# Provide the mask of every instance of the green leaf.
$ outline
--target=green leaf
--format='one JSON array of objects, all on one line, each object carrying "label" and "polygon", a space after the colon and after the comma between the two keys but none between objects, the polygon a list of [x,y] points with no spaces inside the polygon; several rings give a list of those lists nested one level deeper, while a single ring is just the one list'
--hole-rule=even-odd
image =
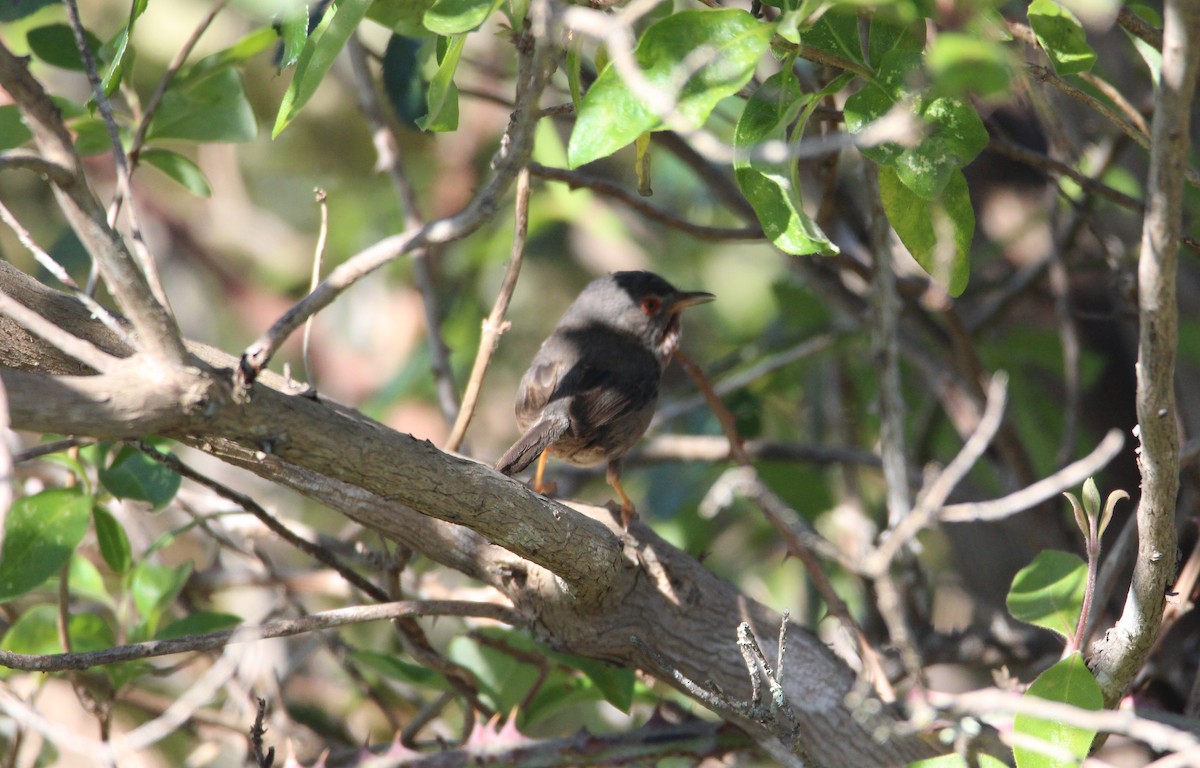
[{"label": "green leaf", "polygon": [[150,148],[142,151],[138,157],[161,171],[169,177],[197,196],[206,198],[211,196],[211,188],[207,179],[199,167],[188,158],[174,151],[160,148]]},{"label": "green leaf", "polygon": [[983,96],[1005,95],[1009,90],[1012,70],[1007,49],[1000,43],[961,33],[941,33],[935,39],[926,58],[926,65],[934,80],[935,91],[956,97],[972,91]]},{"label": "green leaf", "polygon": [[424,45],[420,39],[399,35],[391,35],[382,61],[381,78],[385,95],[394,113],[404,126],[417,129],[417,121],[428,113],[427,96],[427,84],[421,76],[421,51]]},{"label": "green leaf", "polygon": [[131,446],[122,446],[107,468],[101,467],[98,477],[105,488],[116,497],[149,502],[157,510],[162,509],[178,492],[182,478],[171,469],[150,458]]},{"label": "green leaf", "polygon": [[809,29],[800,33],[802,43],[859,64],[865,64],[858,29],[858,19],[855,14],[835,11],[830,11],[823,14],[817,22]]},{"label": "green leaf", "polygon": [[308,29],[310,21],[309,10],[307,4],[302,4],[296,14],[284,20],[281,24],[279,33],[282,40],[282,48],[277,65],[278,72],[294,67],[298,62],[308,38]]},{"label": "green leaf", "polygon": [[[643,76],[650,85],[675,97],[674,113],[686,125],[699,128],[721,99],[734,95],[749,81],[770,40],[773,26],[759,21],[742,9],[722,10],[684,10],[657,22],[647,29],[636,49],[636,59]],[[604,69],[582,100],[568,148],[569,165],[575,168],[611,154],[634,141],[640,133],[661,129],[663,122],[660,116],[636,96],[611,64]],[[683,74],[689,74],[686,83],[676,82]],[[698,52],[706,52],[701,61],[697,61]]]},{"label": "green leaf", "polygon": [[70,122],[69,127],[75,135],[75,143],[76,151],[81,155],[88,156],[108,153],[113,150],[113,144],[106,125],[102,119],[86,117]]},{"label": "green leaf", "polygon": [[438,0],[424,13],[423,20],[425,28],[436,34],[446,36],[462,34],[478,28],[504,0]]},{"label": "green leaf", "polygon": [[580,671],[592,682],[610,704],[625,713],[629,712],[632,705],[636,676],[633,670],[578,656],[549,650],[548,655],[563,664]]},{"label": "green leaf", "polygon": [[425,131],[443,132],[456,130],[458,126],[458,91],[453,81],[457,66],[466,41],[466,35],[460,35],[448,38],[439,38],[438,42],[439,66],[429,85],[427,93],[427,113],[416,121],[417,126]]},{"label": "green leaf", "polygon": [[4,540],[0,550],[0,603],[31,591],[58,573],[67,562],[87,531],[92,498],[76,489],[53,489],[19,499],[12,504],[4,524]]},{"label": "green leaf", "polygon": [[803,209],[795,162],[786,158],[770,161],[751,154],[765,142],[774,141],[786,144],[788,128],[806,104],[816,103],[814,97],[803,93],[788,66],[765,81],[747,102],[735,130],[733,147],[741,153],[734,162],[735,176],[741,190],[753,207],[766,236],[781,250],[790,254],[836,253],[837,249]]},{"label": "green leaf", "polygon": [[130,588],[135,604],[147,630],[149,636],[154,636],[154,629],[164,612],[172,605],[191,573],[192,567],[190,561],[173,568],[157,565],[141,560],[133,570],[130,584]]},{"label": "green leaf", "polygon": [[70,594],[74,597],[84,597],[95,601],[111,609],[115,604],[104,583],[103,578],[98,569],[86,558],[75,552],[70,561],[68,576],[68,583]]},{"label": "green leaf", "polygon": [[864,148],[862,153],[882,165],[894,165],[902,181],[917,194],[928,201],[938,197],[956,170],[972,160],[988,144],[987,132],[977,112],[968,103],[946,96],[933,98],[914,93],[912,89],[921,72],[921,57],[905,50],[894,50],[884,56],[878,74],[847,100],[845,107],[847,128],[856,134],[887,113],[904,99],[912,99],[914,112],[927,124],[927,134],[916,147],[906,148],[892,142]]},{"label": "green leaf", "polygon": [[53,604],[39,604],[23,612],[6,632],[0,644],[0,649],[14,653],[42,655],[63,652],[57,628],[58,614],[57,606]]},{"label": "green leaf", "polygon": [[443,675],[425,667],[405,662],[393,655],[361,650],[350,653],[351,658],[364,666],[372,669],[388,678],[402,682],[425,687],[431,687],[441,690],[450,690],[451,687]]},{"label": "green leaf", "polygon": [[93,522],[101,555],[107,564],[115,573],[122,574],[126,573],[132,565],[131,546],[125,531],[119,522],[107,509],[97,505],[93,509]]},{"label": "green leaf", "polygon": [[[45,63],[62,68],[77,71],[85,71],[85,66],[76,43],[72,29],[67,24],[52,24],[29,30],[26,37],[31,52]],[[90,32],[84,30],[85,39],[94,56],[97,56],[103,43]]]},{"label": "green leaf", "polygon": [[883,208],[901,241],[926,272],[953,296],[960,296],[968,283],[970,268],[969,256],[975,221],[965,177],[955,169],[940,198],[931,202],[923,198],[904,185],[895,169],[879,167],[879,182]]},{"label": "green leaf", "polygon": [[68,624],[68,633],[72,647],[72,652],[92,652],[112,647],[115,643],[115,636],[111,626],[99,615],[90,613],[71,614]]},{"label": "green leaf", "polygon": [[[1057,721],[1039,719],[1019,713],[1013,720],[1014,733],[1037,739],[1067,750],[1076,756],[1077,760],[1059,760],[1035,751],[1018,746],[1013,749],[1017,768],[1074,768],[1086,757],[1096,734],[1095,730],[1076,727]],[[1074,653],[1043,672],[1029,687],[1025,696],[1069,704],[1086,710],[1097,711],[1103,707],[1103,697],[1096,679],[1088,669],[1080,654]]]},{"label": "green leaf", "polygon": [[106,96],[112,96],[120,86],[124,73],[131,63],[135,53],[130,46],[130,41],[136,22],[146,9],[149,0],[134,0],[128,21],[114,39],[104,48],[112,53],[107,57],[108,63],[102,76],[102,86]]},{"label": "green leaf", "polygon": [[164,96],[160,107],[153,117],[145,135],[148,141],[172,138],[203,142],[243,142],[253,140],[257,134],[257,122],[245,94],[240,76],[232,66],[225,66],[187,80],[174,83]]},{"label": "green leaf", "polygon": [[908,24],[902,24],[880,16],[877,16],[871,20],[868,37],[869,64],[873,67],[878,67],[887,53],[896,50],[919,54],[925,49],[926,35],[926,24],[923,18]]},{"label": "green leaf", "polygon": [[[495,648],[481,644],[466,636],[459,636],[450,641],[446,656],[474,672],[480,683],[482,691],[497,711],[510,711],[524,699],[538,677],[538,671],[534,666],[517,661],[513,656]],[[533,650],[537,647],[527,638],[512,632],[498,631],[490,634],[521,650]]]},{"label": "green leaf", "polygon": [[331,66],[336,57],[362,20],[371,4],[371,0],[337,0],[326,11],[321,21],[308,37],[296,65],[295,72],[282,101],[272,133],[273,138],[278,136],[299,113],[305,104],[309,101]]},{"label": "green leaf", "polygon": [[[232,65],[243,63],[271,47],[280,36],[271,27],[264,27],[247,34],[232,46],[207,56],[181,69],[175,80],[177,84],[195,79],[215,70]],[[286,36],[286,23],[282,34]]]},{"label": "green leaf", "polygon": [[[24,612],[10,628],[0,643],[0,650],[23,654],[42,655],[62,653],[63,649],[58,632],[58,606],[53,604],[39,604]],[[115,644],[115,638],[111,628],[101,617],[94,614],[82,613],[72,615],[68,622],[68,634],[74,652],[87,652],[105,649]],[[1,674],[9,671],[0,669]]]},{"label": "green leaf", "polygon": [[28,128],[23,123],[19,110],[15,104],[0,106],[0,150],[18,147],[31,139],[32,135]]},{"label": "green leaf", "polygon": [[1052,0],[1033,0],[1028,7],[1028,16],[1031,28],[1039,44],[1046,52],[1055,71],[1060,75],[1074,74],[1090,70],[1096,61],[1096,55],[1087,41],[1084,29],[1072,12]]},{"label": "green leaf", "polygon": [[232,628],[239,625],[244,621],[241,617],[231,614],[206,611],[198,611],[180,619],[172,622],[155,634],[155,639],[163,640],[193,635],[201,635]]},{"label": "green leaf", "polygon": [[1065,638],[1070,638],[1075,631],[1081,610],[1086,586],[1087,566],[1077,555],[1056,550],[1046,550],[1039,553],[1032,563],[1019,571],[1015,576],[1006,601],[1009,612],[1019,620],[1054,631]]},{"label": "green leaf", "polygon": [[426,11],[433,6],[436,0],[377,0],[371,5],[367,15],[368,18],[400,35],[415,37],[427,36],[429,34],[424,25],[423,21]]}]

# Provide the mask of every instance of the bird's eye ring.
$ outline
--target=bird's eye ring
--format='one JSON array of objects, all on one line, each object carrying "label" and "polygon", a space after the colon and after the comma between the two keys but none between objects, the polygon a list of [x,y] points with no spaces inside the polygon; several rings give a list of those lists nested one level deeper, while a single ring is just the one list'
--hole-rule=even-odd
[{"label": "bird's eye ring", "polygon": [[662,302],[657,296],[649,296],[642,299],[640,307],[645,315],[650,316],[657,314],[662,309]]}]

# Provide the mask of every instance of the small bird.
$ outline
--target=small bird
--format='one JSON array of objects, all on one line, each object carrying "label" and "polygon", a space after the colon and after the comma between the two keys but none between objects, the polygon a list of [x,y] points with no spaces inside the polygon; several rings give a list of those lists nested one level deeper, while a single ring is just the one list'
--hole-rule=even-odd
[{"label": "small bird", "polygon": [[590,282],[568,309],[541,347],[521,381],[515,407],[517,423],[524,434],[501,458],[495,468],[511,476],[539,460],[532,488],[539,493],[552,493],[554,485],[542,483],[546,460],[550,454],[579,466],[607,462],[607,480],[621,498],[621,526],[627,529],[635,508],[620,483],[621,460],[646,431],[656,407],[663,372],[679,343],[681,335],[680,315],[684,308],[715,300],[713,293],[679,291],[658,275],[643,271],[615,272]]}]

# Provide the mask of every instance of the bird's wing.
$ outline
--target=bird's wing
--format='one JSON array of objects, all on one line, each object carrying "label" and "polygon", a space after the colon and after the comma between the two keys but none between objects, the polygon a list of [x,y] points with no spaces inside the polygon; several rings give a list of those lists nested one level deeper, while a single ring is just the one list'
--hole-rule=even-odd
[{"label": "bird's wing", "polygon": [[564,366],[562,362],[540,362],[535,360],[534,364],[528,369],[522,378],[515,404],[515,410],[519,424],[524,427],[537,421],[541,413],[549,403],[557,390]]},{"label": "bird's wing", "polygon": [[507,476],[523,471],[530,464],[551,444],[563,435],[570,427],[565,403],[546,408],[557,387],[563,365],[555,362],[539,362],[535,361],[522,378],[517,397],[515,407],[518,422],[526,431],[504,454],[496,464],[496,469]]},{"label": "bird's wing", "polygon": [[570,419],[573,425],[589,425],[596,427],[608,424],[632,412],[639,411],[657,399],[660,375],[656,364],[651,368],[653,372],[650,376],[623,365],[602,368],[583,365],[572,371],[572,377],[578,374],[569,408]]}]

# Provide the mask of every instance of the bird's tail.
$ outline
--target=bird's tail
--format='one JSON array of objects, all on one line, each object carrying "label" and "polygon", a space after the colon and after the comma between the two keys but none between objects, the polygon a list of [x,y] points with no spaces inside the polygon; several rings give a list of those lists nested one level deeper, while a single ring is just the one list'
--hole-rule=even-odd
[{"label": "bird's tail", "polygon": [[496,464],[496,469],[506,475],[513,475],[525,469],[547,448],[564,434],[569,426],[569,419],[563,416],[544,417],[526,431],[524,435],[511,447],[503,455]]}]

